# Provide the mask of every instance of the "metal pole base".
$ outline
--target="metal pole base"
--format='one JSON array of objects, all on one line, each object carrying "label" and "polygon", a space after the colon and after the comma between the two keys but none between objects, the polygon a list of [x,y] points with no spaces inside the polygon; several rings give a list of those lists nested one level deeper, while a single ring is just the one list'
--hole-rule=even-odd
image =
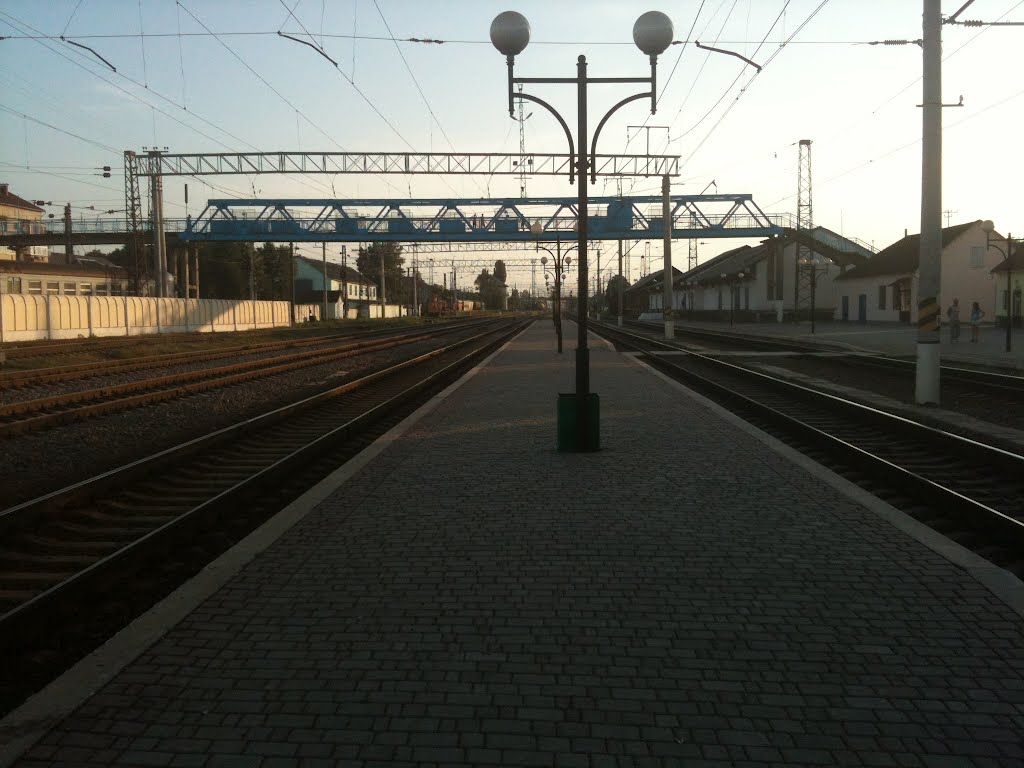
[{"label": "metal pole base", "polygon": [[665,320],[665,339],[674,339],[674,320]]},{"label": "metal pole base", "polygon": [[917,347],[915,399],[918,404],[927,405],[938,405],[940,401],[940,376],[939,372],[940,360],[940,345],[936,343],[917,342]]}]

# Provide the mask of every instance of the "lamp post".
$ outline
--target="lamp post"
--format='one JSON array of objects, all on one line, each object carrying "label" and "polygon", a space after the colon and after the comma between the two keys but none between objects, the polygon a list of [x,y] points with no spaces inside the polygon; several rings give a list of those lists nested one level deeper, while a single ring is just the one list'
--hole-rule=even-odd
[{"label": "lamp post", "polygon": [[730,327],[733,327],[734,321],[734,314],[739,295],[739,285],[745,276],[745,272],[739,271],[735,276],[734,281],[729,281],[729,275],[726,273],[721,273],[720,276],[726,283],[729,287],[730,301]]},{"label": "lamp post", "polygon": [[1005,239],[1005,251],[991,242],[991,235],[994,230],[994,223],[990,220],[986,220],[981,224],[986,236],[986,248],[994,248],[1003,255],[1006,260],[1007,272],[1006,295],[1007,320],[1005,346],[1005,351],[1010,353],[1012,346],[1013,297],[1012,284],[1012,265],[1011,258],[1013,242],[1011,235],[1008,233]]},{"label": "lamp post", "polygon": [[[554,290],[552,313],[557,339],[557,350],[560,355],[563,350],[563,340],[561,306],[561,289],[562,281],[568,277],[565,273],[571,263],[571,257],[561,252],[560,241],[556,241],[556,252],[552,252],[549,248],[536,244],[537,250],[544,249],[552,258],[552,264],[550,269],[553,274]],[[549,274],[548,257],[543,255],[541,261],[546,281]],[[542,226],[538,221],[530,227],[534,234],[539,235],[542,230]]]},{"label": "lamp post", "polygon": [[[656,110],[656,77],[657,57],[668,48],[674,38],[671,20],[663,13],[651,11],[640,16],[634,24],[633,39],[638,48],[650,58],[650,75],[646,77],[620,78],[588,78],[586,56],[579,55],[576,78],[518,78],[514,76],[514,60],[528,45],[530,37],[530,24],[524,16],[514,11],[506,11],[495,17],[490,27],[490,38],[496,49],[506,57],[508,103],[509,115],[514,118],[515,98],[532,101],[550,112],[562,127],[568,141],[571,160],[569,175],[571,184],[578,175],[578,251],[580,255],[578,270],[578,340],[576,354],[575,433],[574,438],[559,428],[559,450],[592,451],[600,449],[598,429],[591,430],[590,415],[592,410],[596,428],[598,408],[597,394],[590,393],[587,302],[588,171],[592,171],[597,142],[602,128],[613,113],[630,102],[650,97],[652,115]],[[587,88],[590,83],[641,83],[649,86],[650,90],[624,98],[605,113],[589,142],[587,118]],[[578,122],[576,144],[563,117],[550,104],[535,96],[514,89],[515,84],[575,84],[577,91]]]}]

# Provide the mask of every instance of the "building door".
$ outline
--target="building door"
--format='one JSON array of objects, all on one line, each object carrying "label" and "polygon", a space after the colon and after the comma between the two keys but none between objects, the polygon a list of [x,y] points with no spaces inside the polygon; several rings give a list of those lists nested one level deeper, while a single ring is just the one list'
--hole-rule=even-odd
[{"label": "building door", "polygon": [[843,295],[841,298],[841,317],[842,321],[849,321],[849,296]]},{"label": "building door", "polygon": [[1022,293],[1020,289],[1016,289],[1013,293],[1012,302],[1012,312],[1011,316],[1013,327],[1020,327],[1022,318]]},{"label": "building door", "polygon": [[867,318],[867,294],[860,294],[858,297],[858,322],[866,322]]}]

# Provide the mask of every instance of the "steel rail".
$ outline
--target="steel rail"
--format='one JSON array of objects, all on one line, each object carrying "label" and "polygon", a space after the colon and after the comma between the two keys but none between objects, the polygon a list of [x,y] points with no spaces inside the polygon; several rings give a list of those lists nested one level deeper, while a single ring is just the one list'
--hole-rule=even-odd
[{"label": "steel rail", "polygon": [[981,527],[1005,541],[1012,541],[1019,551],[1024,547],[1024,507],[1020,503],[1020,496],[1010,495],[1005,499],[1010,511],[999,509],[910,469],[737,391],[722,383],[688,370],[681,364],[650,352],[651,348],[680,351],[708,366],[797,398],[803,403],[825,404],[831,417],[843,412],[853,423],[873,425],[888,435],[905,437],[920,446],[926,446],[924,455],[935,457],[936,448],[964,464],[967,456],[977,464],[996,468],[1015,484],[1024,476],[1024,456],[917,422],[910,419],[752,370],[703,354],[681,349],[677,346],[602,324],[595,329],[607,337],[640,350],[655,367],[675,377],[684,379],[754,414],[789,434],[795,435],[829,454],[842,456],[842,460],[863,469],[872,476],[881,476],[901,491],[910,492],[945,513],[955,512],[959,518],[973,526]]},{"label": "steel rail", "polygon": [[78,421],[98,415],[126,410],[213,389],[302,369],[458,331],[466,326],[423,329],[406,334],[375,339],[362,340],[332,348],[313,350],[150,378],[88,390],[11,403],[0,407],[0,419],[9,419],[0,423],[0,439],[56,425]]}]

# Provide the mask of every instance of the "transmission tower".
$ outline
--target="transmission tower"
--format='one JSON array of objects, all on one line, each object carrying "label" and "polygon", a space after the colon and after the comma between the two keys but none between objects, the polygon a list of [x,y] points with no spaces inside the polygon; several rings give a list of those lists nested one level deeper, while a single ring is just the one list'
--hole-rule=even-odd
[{"label": "transmission tower", "polygon": [[138,176],[138,159],[134,151],[126,150],[124,154],[125,198],[125,209],[127,221],[128,237],[127,241],[128,263],[132,266],[133,272],[132,277],[133,289],[136,294],[140,293],[142,269],[142,240],[141,236],[142,206]]},{"label": "transmission tower", "polygon": [[799,322],[801,309],[810,309],[813,304],[813,292],[816,286],[816,272],[813,249],[803,241],[812,237],[813,223],[811,156],[811,140],[799,140],[797,223],[797,236],[795,266],[794,320]]}]

